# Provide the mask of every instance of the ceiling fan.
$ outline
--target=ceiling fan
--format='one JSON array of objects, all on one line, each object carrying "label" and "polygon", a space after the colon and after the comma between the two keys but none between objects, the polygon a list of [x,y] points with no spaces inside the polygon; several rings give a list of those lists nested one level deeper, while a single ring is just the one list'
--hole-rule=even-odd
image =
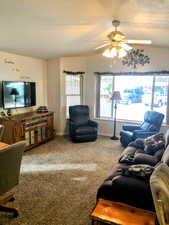
[{"label": "ceiling fan", "polygon": [[152,41],[150,40],[129,40],[125,39],[125,35],[121,32],[117,30],[117,28],[120,24],[120,21],[118,20],[113,20],[112,23],[115,28],[116,29],[107,35],[108,39],[109,40],[105,40],[103,44],[95,48],[95,50],[103,48],[107,46],[108,48],[103,52],[103,56],[109,57],[113,58],[113,57],[117,56],[120,58],[126,56],[127,52],[128,51],[132,49],[132,46],[128,45],[131,44],[142,44],[147,45],[152,44]]}]

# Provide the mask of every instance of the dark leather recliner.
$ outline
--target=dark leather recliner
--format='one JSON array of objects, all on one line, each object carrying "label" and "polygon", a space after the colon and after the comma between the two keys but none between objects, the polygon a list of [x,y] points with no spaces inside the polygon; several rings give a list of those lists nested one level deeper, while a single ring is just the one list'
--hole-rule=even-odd
[{"label": "dark leather recliner", "polygon": [[158,133],[161,127],[162,122],[164,118],[164,115],[161,113],[154,111],[147,111],[144,116],[144,121],[140,126],[132,125],[125,125],[124,124],[123,129],[120,133],[120,141],[122,145],[122,146],[126,147],[129,143],[137,139],[138,138],[143,138],[143,139],[155,134]]},{"label": "dark leather recliner", "polygon": [[98,125],[95,121],[90,120],[89,111],[89,107],[86,105],[76,105],[74,106],[70,106],[69,109],[70,120],[69,121],[69,134],[73,142],[78,142],[94,141],[97,139],[97,135]]}]

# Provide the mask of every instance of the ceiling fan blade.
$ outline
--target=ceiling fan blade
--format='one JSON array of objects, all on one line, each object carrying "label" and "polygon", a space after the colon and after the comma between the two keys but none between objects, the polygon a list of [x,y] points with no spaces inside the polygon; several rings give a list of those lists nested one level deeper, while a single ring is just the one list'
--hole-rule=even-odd
[{"label": "ceiling fan blade", "polygon": [[103,42],[110,42],[110,40],[103,40]]},{"label": "ceiling fan blade", "polygon": [[148,44],[146,45],[152,44],[152,41],[150,40],[124,40],[125,43],[134,44]]},{"label": "ceiling fan blade", "polygon": [[132,48],[134,48],[129,45],[125,43],[120,43],[119,46],[121,46],[124,50],[128,51],[132,49]]},{"label": "ceiling fan blade", "polygon": [[102,48],[106,46],[110,45],[110,43],[107,43],[103,44],[95,48],[95,50]]}]

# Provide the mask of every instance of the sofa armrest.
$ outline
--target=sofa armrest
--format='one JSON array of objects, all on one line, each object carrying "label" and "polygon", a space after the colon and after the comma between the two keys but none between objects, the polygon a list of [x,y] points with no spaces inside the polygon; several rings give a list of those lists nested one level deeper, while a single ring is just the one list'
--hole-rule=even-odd
[{"label": "sofa armrest", "polygon": [[96,127],[98,127],[98,123],[94,121],[90,120],[89,119],[88,123],[90,126],[98,128]]},{"label": "sofa armrest", "polygon": [[148,131],[140,130],[137,130],[133,131],[133,136],[135,139],[138,138],[143,138],[143,139],[153,135],[157,133],[156,131]]},{"label": "sofa armrest", "polygon": [[156,165],[158,161],[156,157],[154,156],[143,153],[137,153],[134,158],[134,162],[138,164],[146,164],[151,166],[155,166]]},{"label": "sofa armrest", "polygon": [[123,130],[129,131],[140,130],[141,130],[140,126],[138,125],[123,125]]}]

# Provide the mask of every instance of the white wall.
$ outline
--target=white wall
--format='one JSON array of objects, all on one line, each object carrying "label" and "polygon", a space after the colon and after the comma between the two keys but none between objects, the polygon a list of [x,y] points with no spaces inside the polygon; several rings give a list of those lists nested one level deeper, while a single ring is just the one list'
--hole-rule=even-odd
[{"label": "white wall", "polygon": [[[49,60],[48,65],[48,80],[50,78],[50,82],[55,81],[55,75],[61,81],[57,83],[58,87],[56,88],[60,89],[60,94],[56,94],[56,99],[59,103],[60,100],[60,112],[58,112],[57,118],[60,119],[60,123],[56,122],[55,126],[58,134],[62,134],[67,131],[66,127],[65,104],[66,106],[65,99],[65,94],[64,96],[65,90],[64,77],[63,70],[74,71],[86,71],[85,78],[85,83],[84,104],[89,104],[91,113],[91,118],[95,118],[96,94],[96,76],[93,72],[129,72],[140,71],[138,72],[154,71],[169,70],[169,48],[161,48],[148,46],[144,47],[145,54],[150,56],[151,63],[144,66],[140,66],[134,71],[127,67],[122,65],[121,60],[117,60],[114,62],[110,59],[102,56],[101,54],[97,54],[86,57],[71,57],[61,58],[59,64],[56,64],[53,68],[53,60]],[[100,119],[96,121],[99,123],[99,134],[111,136],[113,129],[113,120],[100,120]],[[117,135],[121,129],[123,122],[117,121]],[[52,90],[48,90],[49,98],[51,93],[53,93],[53,97],[55,95]],[[59,67],[60,72],[56,69]],[[133,118],[135,113],[133,112]]]},{"label": "white wall", "polygon": [[[13,54],[0,51],[0,80],[13,81],[32,81],[36,82],[36,88],[37,106],[43,105],[47,105],[47,87],[46,89],[47,84],[46,80],[47,74],[47,62],[44,60]],[[12,114],[18,113],[25,112],[23,111],[33,110],[30,108],[22,109],[12,110]]]}]

